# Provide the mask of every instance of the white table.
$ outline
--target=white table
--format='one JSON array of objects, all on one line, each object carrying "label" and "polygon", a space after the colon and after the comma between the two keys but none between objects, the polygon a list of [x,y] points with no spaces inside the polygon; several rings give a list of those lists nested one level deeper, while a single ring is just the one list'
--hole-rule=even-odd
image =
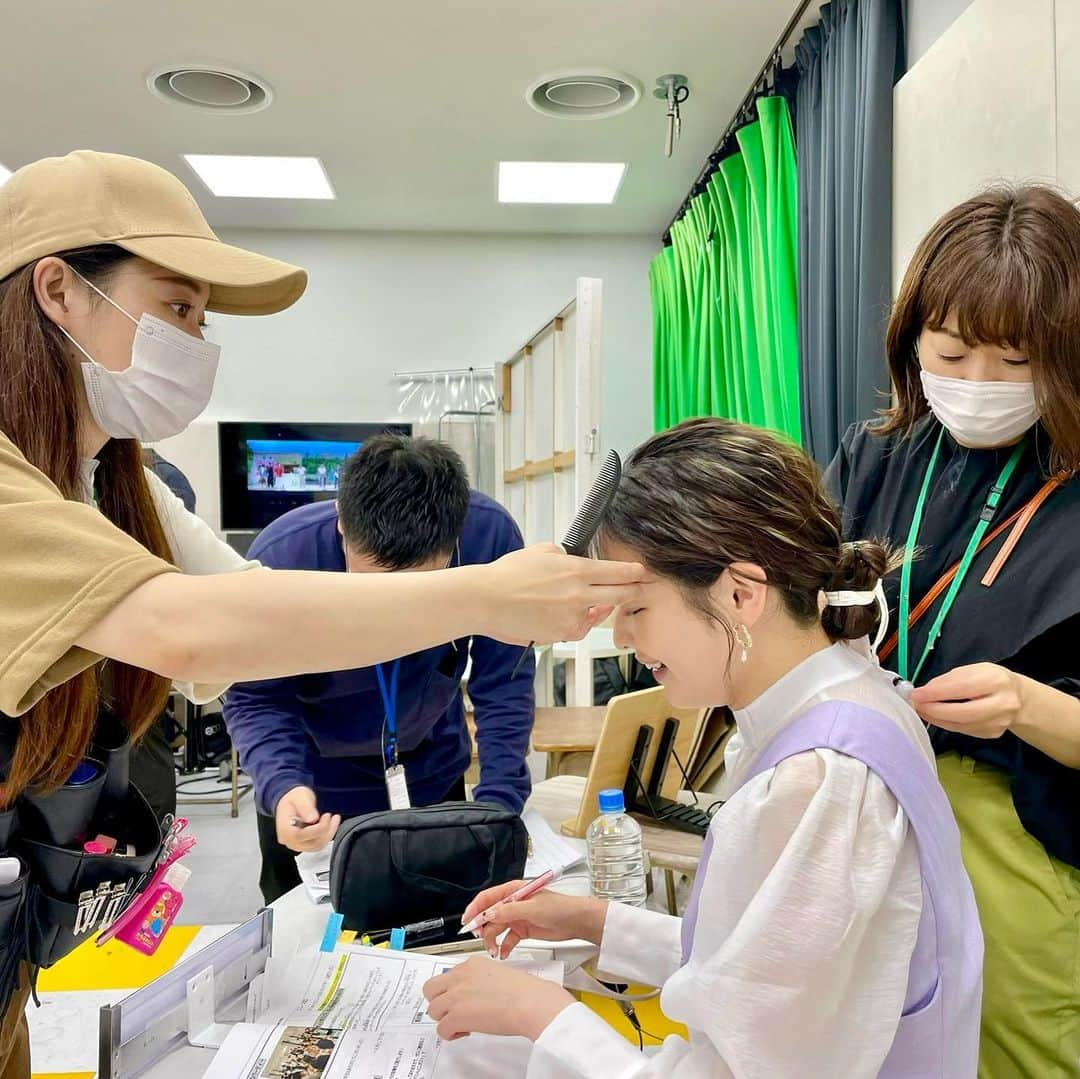
[{"label": "white table", "polygon": [[[323,937],[330,910],[328,905],[314,905],[301,884],[271,905],[274,915],[272,952],[275,961],[273,971],[279,985],[313,958]],[[150,1072],[155,1079],[193,1079],[204,1074],[212,1062],[215,1051],[182,1044],[155,1064]],[[569,894],[588,894],[589,883],[587,869],[582,865],[566,873],[553,887]],[[595,948],[582,942],[569,942],[564,946],[559,944],[559,958],[568,961],[568,970],[595,952]],[[244,1001],[237,1005],[235,1014],[224,1013],[217,1016],[220,1022],[243,1021]],[[289,996],[288,988],[278,989],[272,984],[269,990],[272,996]],[[130,992],[121,990],[112,995],[113,1001],[121,999]],[[537,946],[550,949],[556,946],[538,941]],[[577,840],[567,840],[574,845],[584,844]],[[230,927],[217,927],[224,932]]]},{"label": "white table", "polygon": [[[295,963],[316,954],[331,910],[326,906],[315,906],[308,898],[304,889],[301,885],[273,903],[274,919],[272,952],[275,957],[291,957],[291,962],[287,961],[274,966],[284,974]],[[182,1045],[155,1064],[150,1072],[155,1079],[193,1079],[204,1074],[215,1056],[215,1050]],[[237,1015],[219,1015],[218,1019],[223,1022],[243,1020],[244,1003],[240,1002]]]}]

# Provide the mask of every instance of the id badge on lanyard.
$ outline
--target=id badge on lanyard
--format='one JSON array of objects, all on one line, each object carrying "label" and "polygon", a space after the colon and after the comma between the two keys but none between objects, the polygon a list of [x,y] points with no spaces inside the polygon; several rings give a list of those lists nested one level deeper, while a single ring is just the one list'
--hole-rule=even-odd
[{"label": "id badge on lanyard", "polygon": [[412,808],[409,795],[404,767],[399,763],[396,726],[397,714],[397,697],[400,660],[391,664],[389,686],[382,665],[376,665],[376,674],[385,712],[384,726],[385,736],[383,740],[383,758],[384,776],[391,810]]}]

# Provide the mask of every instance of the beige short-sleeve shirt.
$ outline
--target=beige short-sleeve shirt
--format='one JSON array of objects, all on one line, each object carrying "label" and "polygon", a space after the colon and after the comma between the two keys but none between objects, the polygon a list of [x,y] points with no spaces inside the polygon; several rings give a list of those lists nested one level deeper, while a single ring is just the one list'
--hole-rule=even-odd
[{"label": "beige short-sleeve shirt", "polygon": [[76,645],[81,636],[133,590],[158,574],[176,570],[115,526],[90,505],[64,499],[53,483],[25,459],[10,440],[0,433],[0,712],[16,717],[29,709],[50,689],[66,681],[99,661],[100,657]]}]

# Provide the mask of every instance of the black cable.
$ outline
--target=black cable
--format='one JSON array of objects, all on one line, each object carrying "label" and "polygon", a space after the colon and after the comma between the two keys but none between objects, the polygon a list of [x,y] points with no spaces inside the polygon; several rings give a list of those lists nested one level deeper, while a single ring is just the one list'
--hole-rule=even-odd
[{"label": "black cable", "polygon": [[619,1007],[624,1014],[637,1034],[639,1043],[639,1050],[643,1052],[644,1048],[644,1038],[640,1022],[636,1014],[633,1004],[628,1001],[621,1001]]},{"label": "black cable", "polygon": [[677,753],[673,746],[672,751],[672,755],[682,776],[685,786],[684,788],[690,792],[693,799],[693,805],[697,806],[699,803],[696,791],[692,790],[692,783],[690,778]]},{"label": "black cable", "polygon": [[633,1004],[625,1001],[622,1005],[622,1009],[628,1020],[637,1034],[639,1043],[639,1050],[644,1052],[644,1038],[647,1037],[659,1043],[664,1042],[663,1038],[644,1030],[637,1015]]}]

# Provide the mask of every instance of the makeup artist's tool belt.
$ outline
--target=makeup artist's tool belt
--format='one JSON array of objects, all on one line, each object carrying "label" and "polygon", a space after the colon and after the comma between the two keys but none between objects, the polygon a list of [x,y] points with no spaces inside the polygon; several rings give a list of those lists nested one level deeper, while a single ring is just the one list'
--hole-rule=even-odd
[{"label": "makeup artist's tool belt", "polygon": [[521,877],[527,857],[528,833],[519,815],[495,805],[469,802],[448,802],[430,806],[370,813],[343,822],[334,840],[330,872],[330,890],[333,909],[344,916],[345,928],[361,931],[372,927],[399,926],[432,918],[459,916],[476,894],[486,888]]},{"label": "makeup artist's tool belt", "polygon": [[[161,850],[162,834],[159,819],[129,778],[130,743],[123,725],[109,716],[101,716],[91,750],[65,786],[44,795],[27,789],[8,809],[0,811],[0,860],[0,920],[0,1008],[5,1006],[17,982],[19,961],[26,961],[32,968],[49,967],[114,920],[147,883]],[[0,766],[7,772],[14,749],[18,721],[8,719],[0,736]],[[100,854],[83,848],[101,834],[116,840],[116,853]]]}]

